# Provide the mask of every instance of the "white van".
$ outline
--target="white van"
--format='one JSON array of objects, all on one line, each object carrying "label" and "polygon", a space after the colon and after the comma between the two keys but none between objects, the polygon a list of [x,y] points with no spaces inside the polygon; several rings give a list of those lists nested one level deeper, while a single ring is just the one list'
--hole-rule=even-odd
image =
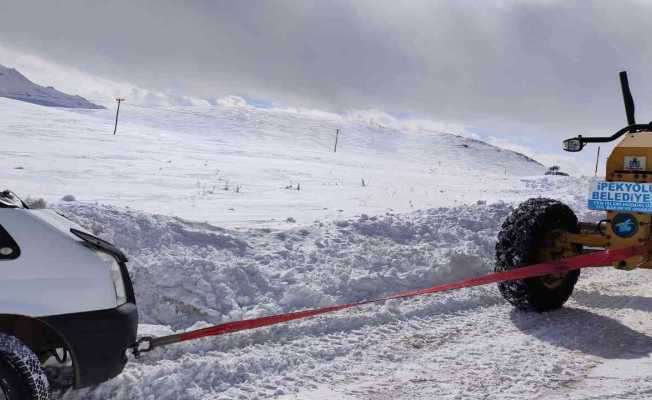
[{"label": "white van", "polygon": [[71,221],[51,210],[31,210],[11,191],[0,192],[0,400],[49,399],[49,386],[41,364],[52,357],[63,362],[69,356],[72,362],[75,388],[101,383],[119,374],[127,361],[126,352],[136,341],[138,315],[132,283],[126,265],[127,257],[111,244],[95,237]]}]

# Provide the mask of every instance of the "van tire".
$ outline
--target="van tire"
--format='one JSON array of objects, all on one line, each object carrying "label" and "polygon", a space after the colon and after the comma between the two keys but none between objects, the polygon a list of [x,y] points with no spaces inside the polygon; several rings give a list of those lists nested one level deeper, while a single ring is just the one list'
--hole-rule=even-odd
[{"label": "van tire", "polygon": [[5,400],[49,400],[50,396],[49,383],[38,358],[24,343],[12,335],[0,334],[0,394],[4,394]]}]

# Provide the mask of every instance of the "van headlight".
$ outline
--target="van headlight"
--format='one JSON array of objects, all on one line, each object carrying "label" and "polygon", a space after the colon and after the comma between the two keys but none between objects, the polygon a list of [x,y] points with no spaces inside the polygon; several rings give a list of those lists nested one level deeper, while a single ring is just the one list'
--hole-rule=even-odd
[{"label": "van headlight", "polygon": [[116,259],[111,255],[101,251],[98,251],[97,253],[107,265],[112,279],[115,291],[116,297],[116,302],[118,306],[119,306],[127,302],[127,296],[125,287],[124,282],[121,271],[120,266]]}]

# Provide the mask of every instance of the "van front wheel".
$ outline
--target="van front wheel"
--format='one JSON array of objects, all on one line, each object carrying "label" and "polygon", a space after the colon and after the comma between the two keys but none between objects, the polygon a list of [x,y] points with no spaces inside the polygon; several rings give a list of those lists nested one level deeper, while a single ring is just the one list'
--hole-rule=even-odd
[{"label": "van front wheel", "polygon": [[17,338],[9,335],[0,334],[0,400],[49,400],[49,385],[38,358],[34,353]]}]

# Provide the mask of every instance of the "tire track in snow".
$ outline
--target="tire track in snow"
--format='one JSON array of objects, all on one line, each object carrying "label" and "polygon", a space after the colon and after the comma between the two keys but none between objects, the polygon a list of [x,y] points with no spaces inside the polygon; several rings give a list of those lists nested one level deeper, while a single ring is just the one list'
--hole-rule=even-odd
[{"label": "tire track in snow", "polygon": [[[566,308],[555,312],[543,314],[523,313],[511,310],[498,310],[495,318],[479,317],[485,325],[490,321],[488,328],[480,338],[473,338],[460,344],[465,355],[463,367],[456,379],[455,364],[449,357],[444,357],[444,365],[421,360],[418,364],[424,369],[433,366],[434,372],[414,372],[393,383],[394,390],[387,390],[377,395],[362,395],[358,398],[381,400],[396,398],[423,399],[439,398],[536,399],[567,399],[646,398],[652,384],[646,379],[652,366],[652,338],[648,336],[652,323],[643,323],[641,319],[649,320],[650,301],[634,297],[635,301],[624,301],[619,292],[626,291],[631,280],[638,280],[640,289],[648,289],[639,278],[619,271],[592,271],[580,279],[579,294],[583,293],[585,287],[601,286],[603,300],[598,307],[571,299]],[[614,374],[614,370],[625,369],[628,373]],[[475,354],[467,355],[475,348],[481,348]],[[441,353],[442,349],[433,349],[433,354]],[[638,367],[647,373],[634,372]],[[507,354],[500,350],[505,347]]]},{"label": "tire track in snow", "polygon": [[[312,387],[325,382],[336,382],[381,374],[385,370],[368,366],[369,361],[373,359],[398,361],[403,359],[406,332],[421,332],[429,327],[433,315],[444,315],[451,319],[457,313],[467,312],[487,306],[487,298],[491,303],[497,301],[495,289],[490,294],[477,296],[468,293],[449,300],[436,296],[426,301],[408,301],[401,305],[406,311],[398,312],[395,304],[382,307],[368,307],[358,312],[344,313],[294,324],[174,346],[144,356],[141,362],[128,365],[125,373],[105,386],[112,386],[114,390],[91,391],[81,396],[70,392],[70,398],[103,398],[108,399],[147,398],[149,388],[156,393],[165,392],[167,397],[160,398],[269,398],[272,394],[264,387],[274,386],[278,395]],[[137,386],[128,384],[133,378],[139,382]],[[192,374],[188,373],[187,364],[192,364]],[[127,393],[124,388],[132,386]],[[359,372],[368,370],[374,373]]]}]

